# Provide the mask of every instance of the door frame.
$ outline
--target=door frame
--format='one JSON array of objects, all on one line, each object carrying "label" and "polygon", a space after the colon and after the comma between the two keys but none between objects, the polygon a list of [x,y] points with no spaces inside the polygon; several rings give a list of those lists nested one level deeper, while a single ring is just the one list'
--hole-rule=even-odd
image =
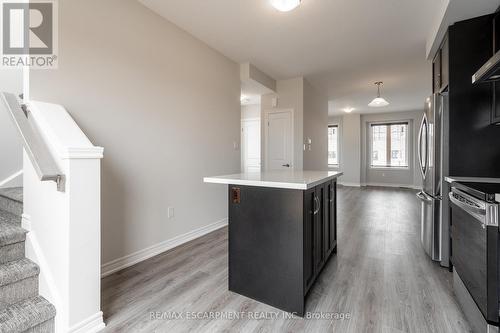
[{"label": "door frame", "polygon": [[[245,169],[244,164],[243,147],[243,128],[245,123],[252,122],[259,122],[260,140],[260,150],[262,150],[262,125],[261,118],[259,117],[252,117],[248,118],[242,118],[240,122],[240,140],[241,144],[240,159],[240,167],[242,172],[246,172]],[[262,153],[261,151],[259,158],[260,157],[260,167],[262,170]]]},{"label": "door frame", "polygon": [[[269,134],[269,114],[285,113],[289,113],[291,117],[291,163],[290,170],[296,169],[295,168],[294,152],[295,148],[295,138],[294,131],[295,127],[294,122],[294,109],[290,108],[284,109],[274,109],[264,110],[264,119],[263,126],[265,127],[264,136],[264,164],[265,170],[269,170],[268,142]],[[261,163],[262,166],[262,160]]]}]

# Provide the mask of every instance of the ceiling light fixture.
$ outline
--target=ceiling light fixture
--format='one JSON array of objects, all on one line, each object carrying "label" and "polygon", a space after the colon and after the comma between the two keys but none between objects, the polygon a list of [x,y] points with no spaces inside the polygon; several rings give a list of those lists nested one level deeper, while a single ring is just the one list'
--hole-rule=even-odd
[{"label": "ceiling light fixture", "polygon": [[299,6],[301,2],[301,0],[270,0],[271,5],[278,10],[283,12],[287,12],[292,10]]},{"label": "ceiling light fixture", "polygon": [[355,110],[355,109],[351,107],[347,107],[343,109],[344,112],[349,113],[350,113]]},{"label": "ceiling light fixture", "polygon": [[389,102],[380,96],[380,86],[383,85],[383,82],[381,81],[378,82],[375,82],[375,85],[377,85],[378,93],[377,92],[377,97],[371,101],[368,105],[370,107],[384,107],[389,105]]}]

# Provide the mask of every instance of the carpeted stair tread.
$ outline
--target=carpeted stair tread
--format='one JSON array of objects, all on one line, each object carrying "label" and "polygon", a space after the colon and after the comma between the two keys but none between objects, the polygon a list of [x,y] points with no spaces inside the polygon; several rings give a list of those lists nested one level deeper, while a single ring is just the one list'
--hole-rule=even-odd
[{"label": "carpeted stair tread", "polygon": [[0,223],[7,223],[20,225],[21,223],[21,217],[7,211],[3,210],[0,209]]},{"label": "carpeted stair tread", "polygon": [[0,188],[0,196],[21,203],[23,202],[23,188],[21,187],[13,187],[11,188]]},{"label": "carpeted stair tread", "polygon": [[25,258],[23,259],[9,262],[0,266],[0,287],[3,286],[20,281],[21,280],[38,275],[40,271],[39,266],[30,260]]},{"label": "carpeted stair tread", "polygon": [[6,211],[10,213],[20,217],[23,211],[23,188],[0,188],[0,210]]},{"label": "carpeted stair tread", "polygon": [[6,222],[12,220],[8,219],[2,219],[0,214],[0,247],[7,245],[25,241],[27,231],[20,226],[19,224],[15,224],[11,222]]},{"label": "carpeted stair tread", "polygon": [[0,333],[12,333],[23,332],[54,318],[56,313],[55,307],[42,297],[38,296],[33,298],[14,304],[1,311],[0,312]]}]

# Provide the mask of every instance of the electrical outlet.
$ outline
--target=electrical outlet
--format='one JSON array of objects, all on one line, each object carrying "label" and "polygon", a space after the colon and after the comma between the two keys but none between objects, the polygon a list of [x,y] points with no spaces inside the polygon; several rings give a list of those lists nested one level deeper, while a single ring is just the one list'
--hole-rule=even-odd
[{"label": "electrical outlet", "polygon": [[172,207],[168,207],[167,212],[167,217],[170,219],[174,217],[174,208]]}]

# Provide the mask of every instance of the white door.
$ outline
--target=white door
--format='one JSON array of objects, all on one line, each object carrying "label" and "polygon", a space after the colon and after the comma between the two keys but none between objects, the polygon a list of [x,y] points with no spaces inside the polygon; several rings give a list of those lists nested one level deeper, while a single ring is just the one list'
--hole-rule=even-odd
[{"label": "white door", "polygon": [[267,112],[266,122],[266,168],[269,170],[288,170],[293,168],[292,161],[293,163],[293,114],[292,110],[284,110],[284,111]]},{"label": "white door", "polygon": [[244,172],[252,172],[261,170],[261,137],[260,133],[261,129],[260,119],[245,119],[241,121],[241,148],[242,170]]}]

